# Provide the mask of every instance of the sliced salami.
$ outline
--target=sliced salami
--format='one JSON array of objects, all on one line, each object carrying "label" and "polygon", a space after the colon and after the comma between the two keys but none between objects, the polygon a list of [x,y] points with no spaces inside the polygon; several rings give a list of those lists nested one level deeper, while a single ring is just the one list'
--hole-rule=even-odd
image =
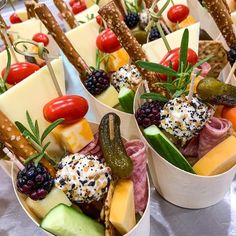
[{"label": "sliced salami", "polygon": [[134,184],[135,205],[136,212],[141,212],[145,209],[147,202],[148,197],[147,184],[147,177],[146,160],[147,162],[146,153],[146,148],[144,143],[140,140],[131,140],[133,141],[126,142],[125,145],[126,151],[128,155],[129,155],[133,162],[133,172],[131,178]]},{"label": "sliced salami", "polygon": [[218,144],[224,140],[228,135],[232,124],[231,123],[231,122],[225,119],[213,117],[204,127],[201,131],[199,137],[198,157],[200,158],[202,157],[213,148]]}]

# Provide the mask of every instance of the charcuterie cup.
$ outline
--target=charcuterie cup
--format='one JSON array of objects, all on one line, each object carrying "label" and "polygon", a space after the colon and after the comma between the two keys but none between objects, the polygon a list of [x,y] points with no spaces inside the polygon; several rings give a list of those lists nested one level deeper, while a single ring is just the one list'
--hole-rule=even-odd
[{"label": "charcuterie cup", "polygon": [[[123,236],[138,236],[149,235],[150,229],[150,184],[148,179],[148,175],[147,174],[148,194],[148,198],[146,208],[141,218],[133,229],[128,233]],[[18,170],[16,166],[12,163],[11,174],[12,182],[15,194],[21,206],[33,222],[39,227],[40,221],[33,213],[29,208],[25,202],[26,198],[25,196],[17,191],[16,184],[16,178]],[[93,133],[97,133],[99,125],[95,123],[90,122],[90,125],[93,131]],[[47,232],[48,235],[52,235],[51,234]]]},{"label": "charcuterie cup", "polygon": [[[225,172],[219,175],[211,176],[201,176],[192,174],[184,171],[176,167],[167,161],[155,151],[147,141],[137,123],[136,123],[137,127],[139,131],[140,138],[144,141],[149,148],[148,163],[149,168],[154,185],[159,194],[165,199],[170,202],[180,207],[192,209],[198,209],[208,207],[213,205],[217,203],[222,200],[229,189],[232,182],[236,173],[236,166]],[[135,97],[134,108],[136,111],[140,106],[142,101],[140,99],[140,95],[144,93],[144,89],[142,83],[138,89]]]}]

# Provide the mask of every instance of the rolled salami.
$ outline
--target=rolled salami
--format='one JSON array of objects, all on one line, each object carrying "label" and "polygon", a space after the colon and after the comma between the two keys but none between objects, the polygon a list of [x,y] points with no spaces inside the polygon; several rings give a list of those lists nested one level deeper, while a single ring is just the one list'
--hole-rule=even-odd
[{"label": "rolled salami", "polygon": [[126,143],[125,144],[125,148],[128,155],[132,159],[133,163],[133,170],[131,178],[134,184],[135,205],[135,208],[136,212],[141,212],[145,209],[147,202],[148,197],[147,184],[147,173],[146,164],[147,160],[146,155],[146,148],[144,143],[140,140],[133,140]]},{"label": "rolled salami", "polygon": [[[126,26],[125,22],[120,20],[120,14],[114,2],[109,2],[109,3],[102,7],[99,11],[99,13],[102,17],[107,23],[108,27],[115,33],[124,49],[126,50],[130,57],[133,63],[134,63],[139,60],[147,60],[147,58],[141,46],[132,34],[128,27]],[[148,81],[150,89],[152,89],[155,82],[157,82],[158,78],[155,73],[146,70],[139,67],[138,68],[142,77]]]},{"label": "rolled salami", "polygon": [[[1,110],[0,112],[0,143],[2,143],[19,158],[20,162],[21,161],[25,159],[31,155],[37,152],[15,126],[5,115]],[[48,170],[52,176],[55,176],[55,170],[53,167],[46,159],[42,159],[41,162]]]},{"label": "rolled salami", "polygon": [[90,73],[90,70],[88,66],[75,49],[60,27],[50,11],[49,10],[45,4],[37,4],[35,8],[35,11],[40,20],[41,20],[52,36],[67,58],[80,74],[80,78],[83,80],[87,78],[86,73]]},{"label": "rolled salami", "polygon": [[28,19],[33,18],[37,17],[36,16],[35,11],[34,13],[35,1],[31,0],[25,0],[24,2],[27,12]]},{"label": "rolled salami", "polygon": [[76,28],[78,25],[76,18],[75,18],[73,13],[71,12],[66,3],[62,0],[53,0],[55,5],[58,9],[60,12],[62,16],[68,24],[69,25],[71,29]]},{"label": "rolled salami", "polygon": [[230,15],[228,10],[226,6],[222,0],[204,0],[205,4],[205,5],[215,21],[218,27],[225,39],[229,47],[231,47],[236,44],[236,37],[233,30],[233,23]]}]

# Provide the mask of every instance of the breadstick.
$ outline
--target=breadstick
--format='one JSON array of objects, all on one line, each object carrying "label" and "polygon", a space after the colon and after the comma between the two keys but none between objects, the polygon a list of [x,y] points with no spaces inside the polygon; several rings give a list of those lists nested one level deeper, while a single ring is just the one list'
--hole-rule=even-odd
[{"label": "breadstick", "polygon": [[60,12],[62,16],[68,24],[69,25],[71,29],[76,28],[78,25],[76,18],[75,18],[73,13],[71,12],[66,3],[62,0],[53,0],[55,5],[58,9]]},{"label": "breadstick", "polygon": [[222,0],[204,0],[206,6],[209,12],[212,16],[216,23],[218,27],[226,41],[226,42],[230,48],[231,47],[236,44],[236,37],[234,33],[233,27],[233,23],[230,15],[225,5]]},{"label": "breadstick", "polygon": [[[141,46],[132,34],[131,32],[124,22],[120,20],[120,16],[119,12],[114,3],[115,2],[109,2],[108,4],[102,7],[99,11],[99,13],[102,17],[107,23],[108,27],[115,33],[124,49],[126,50],[129,55],[129,56],[133,63],[134,63],[139,60],[147,60],[147,58]],[[155,73],[146,70],[139,67],[138,68],[142,77],[148,81],[150,89],[154,88],[153,87],[153,84],[158,81],[158,78]]]},{"label": "breadstick", "polygon": [[[31,155],[35,153],[36,153],[36,151],[16,127],[5,115],[1,110],[0,113],[0,143],[2,143],[18,157],[21,162],[23,160],[21,159],[26,159]],[[55,176],[55,170],[51,164],[45,159],[42,159],[41,162],[48,170],[52,176]]]},{"label": "breadstick", "polygon": [[25,0],[24,2],[27,12],[28,19],[35,18],[36,16],[35,11],[34,13],[35,2],[32,0]]},{"label": "breadstick", "polygon": [[35,8],[35,11],[39,19],[41,20],[52,36],[67,58],[80,74],[82,80],[85,80],[87,76],[86,77],[86,73],[90,73],[90,70],[88,66],[75,49],[60,27],[50,11],[49,10],[45,4],[37,4]]},{"label": "breadstick", "polygon": [[123,0],[113,0],[113,1],[120,12],[123,17],[125,17],[126,13],[127,15],[127,10],[125,9],[124,2]]}]

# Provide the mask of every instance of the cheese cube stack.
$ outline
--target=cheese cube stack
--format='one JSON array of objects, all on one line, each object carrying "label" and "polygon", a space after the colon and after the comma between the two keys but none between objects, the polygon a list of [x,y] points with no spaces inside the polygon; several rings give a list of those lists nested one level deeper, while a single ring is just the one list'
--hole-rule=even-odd
[{"label": "cheese cube stack", "polygon": [[65,147],[65,149],[71,153],[76,153],[78,152],[90,143],[94,138],[93,133],[91,129],[88,121],[84,118],[83,118],[76,123],[67,125],[60,125],[54,129],[53,133],[61,144],[61,145]]},{"label": "cheese cube stack", "polygon": [[236,165],[236,137],[232,136],[230,136],[222,142],[216,146],[198,161],[193,167],[193,169],[196,173],[197,174],[207,176],[220,174],[227,171],[235,165]]},{"label": "cheese cube stack", "polygon": [[42,200],[35,201],[28,197],[26,200],[26,203],[27,205],[34,214],[40,219],[45,217],[48,212],[56,206],[62,203],[66,205],[71,206],[72,204],[63,191],[56,188],[53,188],[49,194]]},{"label": "cheese cube stack", "polygon": [[111,207],[109,219],[112,224],[119,232],[119,233],[123,235],[127,233],[134,227],[136,223],[135,214],[134,191],[133,183],[131,180],[125,179],[127,180],[119,180],[115,188],[111,204]]}]

